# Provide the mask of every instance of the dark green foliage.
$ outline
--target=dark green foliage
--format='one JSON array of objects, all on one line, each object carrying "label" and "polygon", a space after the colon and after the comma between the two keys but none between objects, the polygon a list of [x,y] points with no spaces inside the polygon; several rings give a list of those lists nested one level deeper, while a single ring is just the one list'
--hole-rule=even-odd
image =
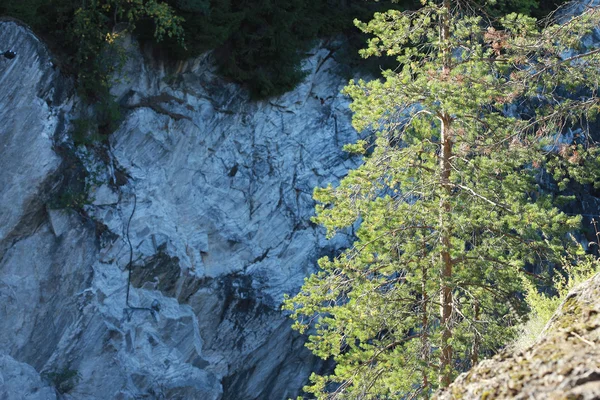
[{"label": "dark green foliage", "polygon": [[80,118],[72,121],[73,125],[73,129],[71,133],[71,136],[75,145],[91,145],[98,142],[101,142],[103,138],[98,132],[97,125],[94,120],[87,118]]},{"label": "dark green foliage", "polygon": [[[385,1],[339,0],[293,0],[284,2],[272,0],[249,0],[211,1],[207,8],[208,1],[186,0],[187,7],[184,11],[182,1],[174,0],[170,2],[186,20],[183,25],[186,35],[187,51],[180,49],[170,52],[178,57],[190,56],[213,47],[222,73],[236,81],[247,85],[256,97],[266,97],[279,94],[291,89],[305,76],[300,69],[300,63],[306,51],[313,45],[318,37],[342,34],[346,37],[345,55],[338,55],[343,61],[370,72],[379,71],[380,66],[393,63],[392,59],[382,59],[376,62],[360,60],[355,56],[366,40],[366,35],[353,28],[353,19],[370,19],[375,12],[390,9],[413,9],[420,3],[415,0]],[[537,0],[507,0],[484,6],[485,11],[493,17],[509,11],[529,13],[537,10]],[[481,7],[481,3],[474,2],[473,7]],[[170,48],[177,49],[177,45]]]},{"label": "dark green foliage", "polygon": [[524,14],[530,14],[538,9],[539,3],[537,0],[486,0],[484,10],[488,15],[496,17],[505,15],[510,12],[516,12]]},{"label": "dark green foliage", "polygon": [[62,394],[69,393],[78,383],[81,379],[81,375],[75,370],[70,369],[66,367],[65,368],[57,370],[50,372],[43,373],[42,377],[56,388],[57,391]]},{"label": "dark green foliage", "polygon": [[94,144],[108,141],[108,135],[116,130],[122,119],[121,107],[108,92],[101,100],[93,104],[92,111],[89,115],[83,116],[73,121],[73,128],[71,132],[71,136],[75,145],[84,145],[88,146]]},{"label": "dark green foliage", "polygon": [[73,0],[32,0],[16,1],[4,0],[0,2],[0,15],[7,15],[21,20],[29,25],[37,34],[42,36],[48,43],[52,49],[59,53],[68,54],[73,52],[72,44],[72,40],[68,39],[69,26],[71,22],[78,3]]},{"label": "dark green foliage", "polygon": [[69,72],[78,77],[80,93],[92,101],[101,100],[107,94],[108,84],[107,78],[119,61],[109,49],[123,32],[134,29],[138,21],[150,21],[153,27],[153,36],[158,42],[166,37],[182,38],[183,32],[180,26],[181,20],[166,3],[155,0],[91,0],[84,2],[73,0],[26,0],[17,2],[6,2],[0,5],[0,13],[21,19],[48,41],[51,47],[60,53],[62,71]]},{"label": "dark green foliage", "polygon": [[488,15],[492,17],[499,17],[512,12],[515,12],[533,16],[537,18],[543,18],[553,11],[562,4],[567,0],[498,0],[486,0],[486,6],[485,8]]},{"label": "dark green foliage", "polygon": [[239,26],[244,14],[232,12],[231,0],[169,0],[168,3],[177,10],[177,14],[182,17],[185,40],[185,45],[181,46],[177,41],[168,38],[162,43],[155,43],[152,33],[151,25],[143,22],[138,25],[136,32],[141,40],[152,43],[155,47],[165,53],[169,59],[183,59],[195,56],[222,45]]},{"label": "dark green foliage", "polygon": [[244,17],[239,26],[216,52],[217,59],[224,74],[242,82],[247,82],[252,92],[261,97],[277,94],[290,90],[302,79],[303,74],[299,67],[303,55],[302,50],[306,50],[310,39],[316,37],[319,25],[310,21],[306,1],[298,0],[279,2],[272,0],[258,0],[251,8],[239,11]]},{"label": "dark green foliage", "polygon": [[[62,68],[80,76],[82,92],[93,99],[101,97],[102,87],[107,85],[103,78],[115,62],[105,63],[99,56],[115,26],[124,23],[131,30],[134,26],[140,38],[153,42],[170,58],[183,59],[214,49],[221,72],[229,78],[247,85],[256,97],[265,97],[280,94],[294,87],[304,77],[300,67],[301,60],[317,38],[344,33],[348,48],[337,57],[355,66],[371,66],[375,72],[384,61],[365,63],[354,56],[363,45],[366,37],[352,26],[353,19],[369,20],[375,12],[392,8],[408,10],[419,6],[418,0],[382,1],[350,0],[291,0],[287,1],[265,0],[138,0],[127,2],[120,0],[92,0],[83,3],[78,0],[33,0],[13,1],[3,0],[0,4],[0,13],[21,19],[62,50],[65,60]],[[538,0],[482,0],[469,3],[469,9],[483,9],[491,18],[509,11],[540,14],[550,11],[547,1],[538,7]]]},{"label": "dark green foliage", "polygon": [[[161,47],[168,57],[181,59],[197,55],[207,50],[215,49],[216,60],[222,73],[233,80],[247,85],[255,97],[266,97],[280,94],[292,88],[305,76],[299,67],[302,59],[318,37],[344,33],[354,38],[360,35],[351,22],[355,18],[369,18],[374,12],[392,7],[391,0],[376,2],[341,0],[292,0],[283,2],[272,0],[224,0],[170,0],[169,4],[184,18],[185,49],[172,41],[166,41]],[[354,55],[365,39],[364,35],[359,43],[354,39],[355,47],[347,53]],[[143,38],[150,39],[147,28],[138,30]],[[402,8],[415,4],[410,0],[396,6]]]},{"label": "dark green foliage", "polygon": [[[64,147],[56,147],[57,153],[61,155],[64,161],[64,165],[69,167],[64,168],[57,186],[46,203],[48,209],[64,209],[69,208],[81,212],[86,204],[90,204],[89,191],[94,180],[86,169],[81,161],[71,148]],[[82,143],[76,144],[87,144],[92,143],[93,138],[91,138],[88,130],[92,128],[92,123],[81,119],[75,121],[76,129],[75,138],[79,135],[78,130],[81,130],[81,136]]]}]

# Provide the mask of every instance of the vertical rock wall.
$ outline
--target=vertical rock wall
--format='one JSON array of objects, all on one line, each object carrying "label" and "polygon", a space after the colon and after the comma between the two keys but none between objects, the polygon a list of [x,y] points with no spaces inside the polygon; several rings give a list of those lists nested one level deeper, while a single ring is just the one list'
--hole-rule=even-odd
[{"label": "vertical rock wall", "polygon": [[[360,161],[341,152],[341,146],[356,139],[345,99],[338,93],[346,81],[338,75],[332,49],[318,49],[306,59],[307,78],[297,89],[281,97],[259,102],[250,100],[245,90],[216,76],[209,55],[174,67],[144,58],[135,43],[127,43],[129,59],[112,91],[125,110],[123,121],[105,149],[74,149],[65,138],[76,115],[71,104],[78,102],[67,80],[54,69],[49,52],[31,32],[13,22],[0,22],[0,43],[10,43],[18,56],[12,60],[0,59],[0,171],[0,321],[0,382],[10,378],[16,364],[25,372],[21,377],[37,390],[33,398],[48,398],[50,385],[59,388],[64,398],[85,399],[141,398],[196,399],[280,399],[296,396],[310,373],[322,364],[309,353],[279,309],[283,294],[297,291],[304,277],[314,270],[317,258],[347,245],[347,240],[325,241],[321,230],[311,223],[313,187],[334,183]],[[65,207],[76,189],[90,192],[80,212]],[[6,388],[7,398],[25,398],[25,384]],[[131,289],[127,306],[128,263],[132,259]]]}]

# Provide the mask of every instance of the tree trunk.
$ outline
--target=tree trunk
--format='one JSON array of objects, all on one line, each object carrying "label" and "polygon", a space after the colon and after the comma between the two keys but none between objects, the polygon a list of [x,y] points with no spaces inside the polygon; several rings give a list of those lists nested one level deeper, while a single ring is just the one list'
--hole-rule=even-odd
[{"label": "tree trunk", "polygon": [[[471,353],[471,368],[477,365],[478,361],[478,355],[480,347],[480,337],[476,328],[474,331],[474,335]],[[474,319],[473,323],[477,325],[480,315],[480,309],[479,302],[475,299],[474,308]]]},{"label": "tree trunk", "polygon": [[[440,166],[440,183],[443,189],[439,210],[440,214],[439,219],[442,249],[440,256],[441,260],[440,273],[440,307],[442,335],[441,340],[440,369],[439,380],[441,387],[446,387],[451,383],[452,367],[452,347],[449,342],[452,336],[451,320],[453,307],[452,289],[450,285],[452,276],[452,263],[450,251],[451,247],[451,228],[446,222],[448,216],[451,212],[451,207],[448,198],[451,194],[450,176],[451,172],[452,143],[451,128],[452,117],[446,113],[442,113],[440,117],[441,123],[441,133],[440,137],[441,149],[439,162]],[[443,12],[440,22],[440,33],[442,50],[443,68],[442,73],[447,76],[450,72],[451,66],[450,27],[450,0],[443,0]]]},{"label": "tree trunk", "polygon": [[452,351],[452,347],[449,341],[452,335],[451,321],[453,304],[452,289],[450,285],[450,281],[452,277],[452,262],[450,253],[451,245],[451,229],[446,220],[451,211],[450,204],[447,197],[451,195],[450,178],[451,168],[450,164],[452,155],[452,144],[450,128],[451,120],[450,116],[442,115],[441,143],[442,147],[440,157],[440,183],[444,190],[440,203],[440,221],[441,243],[442,247],[440,256],[441,260],[440,281],[441,286],[440,297],[440,307],[442,336],[441,340],[440,371],[439,381],[441,386],[449,386],[451,377]]}]

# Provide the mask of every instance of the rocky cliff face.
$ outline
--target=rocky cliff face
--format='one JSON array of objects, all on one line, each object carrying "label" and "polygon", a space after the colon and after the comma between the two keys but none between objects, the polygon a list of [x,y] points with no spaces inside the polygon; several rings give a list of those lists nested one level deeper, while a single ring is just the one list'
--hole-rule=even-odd
[{"label": "rocky cliff face", "polygon": [[[174,67],[144,58],[134,42],[127,45],[130,56],[112,92],[128,112],[107,146],[93,149],[75,148],[69,138],[79,102],[70,83],[54,66],[48,50],[28,29],[10,21],[0,21],[0,41],[18,52],[15,60],[0,58],[0,302],[0,398],[17,399],[117,399],[150,398],[191,399],[283,399],[297,394],[311,372],[322,365],[312,357],[279,309],[283,294],[295,292],[320,256],[335,252],[348,241],[325,242],[321,230],[310,222],[314,204],[311,197],[313,187],[335,182],[360,161],[341,152],[341,146],[356,139],[345,98],[338,94],[344,84],[330,50],[317,50],[306,59],[307,78],[297,89],[281,97],[261,102],[251,101],[244,90],[215,76],[209,55]],[[131,258],[131,288],[128,299],[128,266]],[[79,212],[67,206],[77,202]]]},{"label": "rocky cliff face", "polygon": [[545,328],[537,342],[530,348],[516,354],[506,351],[499,354],[492,359],[484,361],[467,373],[463,374],[445,391],[434,397],[440,400],[463,399],[564,399],[592,400],[600,397],[600,273],[588,281],[573,289]]}]

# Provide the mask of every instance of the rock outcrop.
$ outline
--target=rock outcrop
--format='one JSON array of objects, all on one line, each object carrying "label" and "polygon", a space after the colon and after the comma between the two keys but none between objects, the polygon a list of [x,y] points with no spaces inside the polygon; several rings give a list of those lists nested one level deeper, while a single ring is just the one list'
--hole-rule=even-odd
[{"label": "rock outcrop", "polygon": [[482,362],[470,371],[459,376],[448,389],[434,397],[439,400],[464,399],[567,399],[590,400],[600,398],[600,273],[572,290],[547,325],[536,343],[529,348],[516,354],[506,351],[502,352],[491,359]]},{"label": "rock outcrop", "polygon": [[3,45],[10,43],[13,49],[18,49],[18,57],[10,59],[0,56],[0,109],[1,127],[0,158],[2,166],[0,177],[0,242],[10,241],[26,235],[28,226],[35,226],[34,220],[38,217],[40,206],[38,195],[39,191],[47,191],[48,178],[58,169],[62,159],[53,151],[53,138],[57,130],[63,129],[65,114],[69,108],[69,103],[65,97],[68,90],[68,81],[62,78],[52,63],[47,48],[24,27],[12,22],[0,23],[0,36]]},{"label": "rock outcrop", "polygon": [[[360,161],[340,151],[343,144],[356,140],[345,98],[338,93],[346,80],[338,75],[332,49],[321,48],[306,56],[307,79],[296,90],[270,101],[252,101],[243,89],[216,76],[209,55],[175,66],[144,58],[136,43],[127,44],[130,57],[112,91],[125,111],[123,121],[106,146],[74,147],[69,133],[82,108],[69,80],[59,74],[46,47],[26,28],[12,21],[0,21],[0,40],[16,51],[16,59],[0,59],[0,237],[0,379],[22,382],[0,388],[0,398],[48,399],[56,395],[76,399],[281,399],[296,396],[310,373],[321,368],[321,361],[312,356],[279,308],[284,293],[293,293],[315,267],[317,258],[347,245],[346,239],[326,242],[320,228],[311,223],[313,187],[336,181]],[[131,287],[127,282],[131,259]]]}]

